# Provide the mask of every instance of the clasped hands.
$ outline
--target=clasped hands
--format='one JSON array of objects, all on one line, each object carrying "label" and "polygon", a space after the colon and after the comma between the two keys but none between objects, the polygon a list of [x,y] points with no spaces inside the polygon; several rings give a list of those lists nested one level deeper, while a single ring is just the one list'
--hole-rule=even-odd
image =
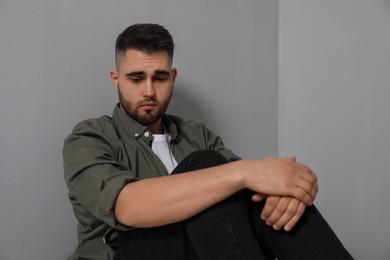
[{"label": "clasped hands", "polygon": [[259,218],[265,221],[267,225],[271,226],[275,230],[279,230],[283,229],[288,232],[292,230],[299,220],[305,211],[305,207],[312,204],[318,191],[317,177],[314,172],[312,172],[310,168],[302,164],[297,162],[295,157],[289,157],[291,158],[277,159],[268,159],[271,160],[281,160],[292,166],[291,170],[293,174],[298,174],[299,178],[290,179],[292,185],[287,190],[284,194],[280,195],[273,194],[269,195],[257,193],[252,196],[253,202],[258,202],[265,199],[265,204]]},{"label": "clasped hands", "polygon": [[274,196],[267,196],[259,194],[256,194],[251,197],[253,201],[257,202],[263,199],[266,199],[265,204],[261,213],[260,218],[265,221],[267,225],[272,226],[274,230],[281,230],[282,228],[287,232],[293,229],[293,228],[298,222],[305,210],[306,205],[298,199],[292,197]]}]

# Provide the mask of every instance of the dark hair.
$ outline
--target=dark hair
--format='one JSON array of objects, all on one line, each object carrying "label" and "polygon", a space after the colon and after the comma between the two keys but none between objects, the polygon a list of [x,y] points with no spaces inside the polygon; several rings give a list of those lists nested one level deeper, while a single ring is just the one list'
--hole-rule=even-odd
[{"label": "dark hair", "polygon": [[115,56],[117,61],[119,55],[125,53],[129,49],[133,49],[148,53],[151,53],[159,51],[166,51],[171,59],[173,58],[174,48],[174,44],[173,39],[169,31],[162,26],[157,24],[134,24],[125,29],[117,38],[115,48]]}]

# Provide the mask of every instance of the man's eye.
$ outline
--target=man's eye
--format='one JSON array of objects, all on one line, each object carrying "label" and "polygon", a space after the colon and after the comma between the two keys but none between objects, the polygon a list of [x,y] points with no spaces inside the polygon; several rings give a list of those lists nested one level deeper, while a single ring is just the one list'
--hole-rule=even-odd
[{"label": "man's eye", "polygon": [[130,81],[134,83],[140,83],[142,79],[140,78],[130,78]]},{"label": "man's eye", "polygon": [[155,80],[159,82],[162,82],[167,80],[167,78],[165,77],[156,77]]}]

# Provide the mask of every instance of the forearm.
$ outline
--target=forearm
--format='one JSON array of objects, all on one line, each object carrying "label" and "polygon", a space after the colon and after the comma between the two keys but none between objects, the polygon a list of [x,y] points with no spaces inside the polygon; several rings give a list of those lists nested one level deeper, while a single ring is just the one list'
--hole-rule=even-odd
[{"label": "forearm", "polygon": [[120,193],[117,200],[115,208],[115,213],[119,222],[126,225],[136,227],[148,227],[159,226],[176,222],[189,218],[244,188],[243,183],[237,162],[195,171],[156,178],[146,179],[131,183],[125,186]]},{"label": "forearm", "polygon": [[316,176],[310,169],[305,166],[295,162],[295,158],[280,159],[276,158],[269,158],[260,160],[238,161],[214,167],[181,174],[142,180],[126,185],[119,194],[115,207],[115,214],[119,222],[126,225],[136,227],[151,227],[169,224],[187,219],[242,189],[247,188],[261,194],[294,197],[308,205],[314,201],[318,189]]}]

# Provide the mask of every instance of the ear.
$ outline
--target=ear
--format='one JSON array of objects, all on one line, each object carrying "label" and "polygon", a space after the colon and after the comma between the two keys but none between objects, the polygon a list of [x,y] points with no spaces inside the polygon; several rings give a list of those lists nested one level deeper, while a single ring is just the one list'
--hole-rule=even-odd
[{"label": "ear", "polygon": [[177,76],[177,69],[176,68],[172,68],[172,78],[174,83],[175,81],[175,80]]},{"label": "ear", "polygon": [[117,70],[114,70],[114,69],[110,71],[110,75],[112,82],[113,85],[118,92],[119,85],[118,78],[118,74]]}]

